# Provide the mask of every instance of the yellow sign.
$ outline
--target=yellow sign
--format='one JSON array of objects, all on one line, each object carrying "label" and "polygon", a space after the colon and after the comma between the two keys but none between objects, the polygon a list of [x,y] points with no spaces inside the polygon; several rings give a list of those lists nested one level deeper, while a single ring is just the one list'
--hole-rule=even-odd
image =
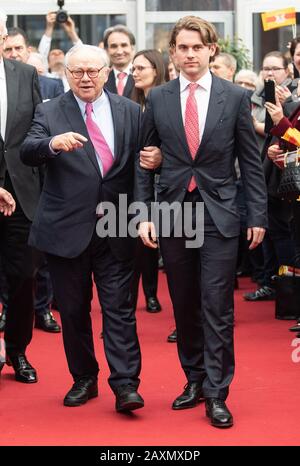
[{"label": "yellow sign", "polygon": [[296,12],[295,8],[288,8],[284,9],[268,12],[262,13],[261,15],[263,26],[264,31],[267,31],[273,29],[296,24]]}]

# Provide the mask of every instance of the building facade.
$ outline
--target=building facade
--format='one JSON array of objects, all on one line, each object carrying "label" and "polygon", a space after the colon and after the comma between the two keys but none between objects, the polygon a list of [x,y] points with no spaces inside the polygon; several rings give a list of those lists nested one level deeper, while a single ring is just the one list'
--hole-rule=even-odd
[{"label": "building facade", "polygon": [[[167,49],[170,29],[175,22],[181,17],[190,14],[198,15],[214,23],[220,36],[232,38],[236,36],[242,39],[249,51],[255,71],[259,69],[263,55],[268,51],[278,49],[285,52],[288,43],[292,36],[292,28],[288,27],[263,33],[261,24],[260,13],[265,11],[295,6],[299,23],[300,19],[300,0],[108,0],[65,0],[65,8],[75,21],[78,32],[83,41],[87,43],[97,44],[102,40],[104,30],[111,25],[120,24],[126,24],[135,34],[137,41],[137,49],[150,48]],[[9,25],[17,25],[27,31],[32,44],[36,46],[45,28],[45,16],[48,11],[58,11],[57,0],[0,0],[0,5],[9,16]],[[59,47],[66,50],[70,45],[62,29],[57,26],[53,39],[53,46]]]}]

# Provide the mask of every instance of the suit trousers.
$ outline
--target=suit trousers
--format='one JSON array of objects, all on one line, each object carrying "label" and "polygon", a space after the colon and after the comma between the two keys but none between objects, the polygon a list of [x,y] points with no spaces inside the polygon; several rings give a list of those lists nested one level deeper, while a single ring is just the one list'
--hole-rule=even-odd
[{"label": "suit trousers", "polygon": [[0,236],[1,252],[3,264],[3,270],[7,284],[7,313],[4,337],[6,345],[6,350],[9,355],[20,352],[25,352],[26,348],[32,339],[32,332],[34,315],[33,300],[33,290],[36,256],[34,251],[28,245],[28,239],[31,223],[25,215],[17,199],[9,177],[6,176],[5,188],[12,194],[16,201],[16,209],[14,213],[11,217],[0,217]]},{"label": "suit trousers", "polygon": [[134,272],[132,284],[131,289],[131,293],[134,307],[136,310],[137,303],[140,277],[142,277],[142,281],[143,289],[146,300],[152,297],[157,297],[158,279],[158,249],[151,249],[145,246],[142,242],[140,238],[138,238],[134,266]]},{"label": "suit trousers", "polygon": [[[206,208],[204,208],[204,241],[202,246],[198,248],[186,248],[186,236],[178,237],[160,238],[161,250],[166,270],[169,289],[174,311],[177,333],[177,345],[180,362],[188,381],[202,383],[204,396],[208,398],[215,397],[225,400],[228,396],[229,388],[234,373],[233,316],[234,305],[233,300],[235,274],[238,246],[238,237],[226,238],[221,235],[216,228]],[[185,201],[202,202],[198,191],[186,195]]]},{"label": "suit trousers", "polygon": [[113,391],[117,386],[130,383],[138,388],[141,365],[140,348],[137,335],[135,313],[130,302],[129,289],[133,273],[133,260],[119,260],[113,255],[106,238],[102,239],[94,232],[91,242],[85,251],[76,258],[65,258],[53,255],[46,254],[54,291],[61,317],[64,346],[69,368],[74,380],[91,376],[98,377],[99,367],[95,355],[93,339],[91,315],[91,280],[93,275],[102,309],[104,350],[110,370],[109,383]]}]

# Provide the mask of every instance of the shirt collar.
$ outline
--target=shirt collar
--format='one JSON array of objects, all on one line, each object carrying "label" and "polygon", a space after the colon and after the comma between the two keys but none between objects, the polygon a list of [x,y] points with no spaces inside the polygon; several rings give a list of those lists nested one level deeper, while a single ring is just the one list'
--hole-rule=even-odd
[{"label": "shirt collar", "polygon": [[[201,88],[209,92],[212,84],[212,78],[211,73],[208,69],[207,72],[197,81],[196,82]],[[191,82],[180,73],[179,77],[180,87],[180,92],[183,92]]]},{"label": "shirt collar", "polygon": [[[132,63],[130,63],[122,72],[126,73],[128,77],[129,74],[131,74]],[[116,79],[117,79],[118,75],[121,72],[113,67],[114,74]]]},{"label": "shirt collar", "polygon": [[[93,111],[95,112],[108,100],[108,97],[106,93],[103,88],[102,94],[96,100],[92,102],[93,107]],[[82,100],[74,94],[73,94],[80,108],[82,115],[85,115],[86,103],[86,102]]]}]

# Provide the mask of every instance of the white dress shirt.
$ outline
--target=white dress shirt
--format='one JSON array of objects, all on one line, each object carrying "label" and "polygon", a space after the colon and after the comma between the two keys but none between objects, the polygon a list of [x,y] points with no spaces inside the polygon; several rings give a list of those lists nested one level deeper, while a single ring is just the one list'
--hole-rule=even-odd
[{"label": "white dress shirt", "polygon": [[[128,78],[129,74],[131,74],[132,63],[130,63],[127,68],[122,71],[122,72],[126,73],[126,76],[123,81],[124,83],[124,88],[125,88]],[[114,68],[113,69],[113,70],[115,78],[116,87],[117,89],[118,85],[119,80],[118,75],[120,72],[120,71]]]},{"label": "white dress shirt", "polygon": [[[200,141],[202,137],[204,130],[207,115],[212,83],[212,77],[209,69],[206,74],[200,78],[197,82],[199,86],[195,92],[195,96],[197,104],[198,111],[199,125],[199,129]],[[186,105],[187,99],[189,95],[189,90],[188,85],[192,82],[188,81],[180,72],[179,78],[180,86],[180,95],[182,116],[184,125],[185,121],[185,115]]]},{"label": "white dress shirt", "polygon": [[[114,148],[114,127],[111,109],[109,99],[105,91],[103,91],[100,97],[92,103],[93,105],[92,120],[97,124],[101,131],[111,151],[114,158],[115,158]],[[86,107],[86,102],[83,101],[75,95],[74,96],[79,106],[84,121],[86,121],[86,115],[85,111]],[[97,159],[102,176],[103,176],[103,167],[100,156],[98,156]]]},{"label": "white dress shirt", "polygon": [[1,133],[2,139],[5,140],[6,125],[7,119],[7,98],[6,77],[4,65],[4,62],[2,58],[0,58],[0,117],[1,127],[0,131]]}]

